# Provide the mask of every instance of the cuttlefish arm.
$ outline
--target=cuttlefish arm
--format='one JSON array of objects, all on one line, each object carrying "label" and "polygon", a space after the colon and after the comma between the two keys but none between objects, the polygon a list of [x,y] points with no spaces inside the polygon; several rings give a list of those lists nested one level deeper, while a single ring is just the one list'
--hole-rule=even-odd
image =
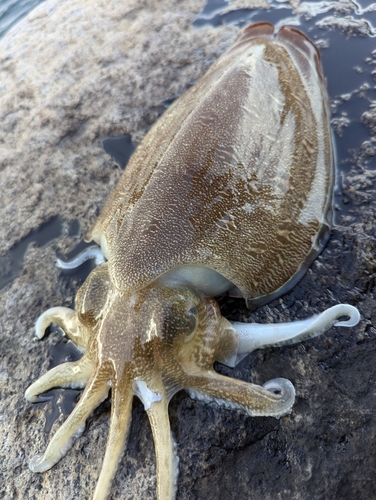
[{"label": "cuttlefish arm", "polygon": [[[353,306],[346,304],[339,304],[330,308],[319,314],[312,316],[308,319],[291,322],[272,324],[245,323],[239,322],[230,322],[232,326],[236,331],[238,336],[238,348],[236,353],[231,357],[217,359],[217,361],[230,367],[234,367],[238,363],[248,354],[257,349],[294,344],[317,336],[325,332],[333,326],[340,327],[353,327],[359,322],[360,318],[359,311]],[[348,316],[348,320],[340,320],[340,318]]]},{"label": "cuttlefish arm", "polygon": [[221,406],[231,409],[241,409],[251,416],[272,416],[279,417],[290,413],[295,397],[295,390],[292,384],[289,380],[282,378],[278,378],[268,381],[262,386],[223,376],[212,370],[204,375],[190,376],[187,380],[187,385],[186,389],[191,397],[209,403],[214,402]]},{"label": "cuttlefish arm", "polygon": [[169,401],[164,390],[160,401],[153,402],[146,411],[149,419],[152,431],[156,457],[157,481],[157,499],[174,499],[177,487],[178,465],[178,458],[176,452],[176,446],[170,428],[170,424],[168,412],[168,407]]},{"label": "cuttlefish arm", "polygon": [[35,329],[35,334],[38,339],[42,339],[44,337],[46,330],[52,323],[60,327],[66,336],[82,351],[86,351],[89,342],[90,332],[84,328],[78,319],[77,312],[69,308],[60,306],[61,307],[54,307],[47,310],[42,314],[39,317],[36,322]]},{"label": "cuttlefish arm", "polygon": [[132,418],[132,405],[134,393],[133,394],[131,381],[125,380],[123,385],[115,384],[112,388],[112,395],[111,416],[108,439],[103,464],[96,488],[94,493],[93,500],[101,500],[107,498],[119,463],[125,450]]},{"label": "cuttlefish arm", "polygon": [[101,473],[94,493],[93,500],[100,500],[107,498],[119,463],[125,450],[131,422],[133,396],[136,395],[142,402],[147,413],[153,436],[156,458],[157,480],[157,499],[174,499],[177,486],[178,464],[178,458],[175,450],[176,446],[171,433],[168,412],[168,407],[170,398],[162,383],[158,384],[158,391],[151,391],[143,381],[133,381],[128,373],[123,379],[117,382],[113,381],[112,392],[111,420],[107,445]]},{"label": "cuttlefish arm", "polygon": [[54,435],[44,453],[36,455],[30,460],[29,467],[34,472],[43,472],[53,467],[69,450],[72,446],[74,441],[84,432],[87,419],[92,412],[107,398],[110,387],[105,379],[104,380],[100,369],[97,373],[93,373],[88,382],[79,402],[67,419],[57,431]]}]

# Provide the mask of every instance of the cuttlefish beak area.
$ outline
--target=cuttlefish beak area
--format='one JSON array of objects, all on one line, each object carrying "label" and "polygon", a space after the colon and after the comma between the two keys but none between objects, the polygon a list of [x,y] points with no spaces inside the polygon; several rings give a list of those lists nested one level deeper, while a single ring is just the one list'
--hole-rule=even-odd
[{"label": "cuttlefish beak area", "polygon": [[148,415],[154,439],[157,467],[157,488],[159,500],[167,500],[175,498],[178,463],[168,417],[168,405],[172,395],[184,388],[194,397],[245,411],[252,416],[280,416],[291,411],[295,395],[294,388],[287,379],[275,379],[261,386],[223,376],[213,370],[213,362],[232,357],[238,348],[239,339],[236,331],[230,323],[222,317],[215,301],[181,285],[161,286],[154,284],[133,295],[123,294],[113,287],[103,265],[92,273],[77,295],[76,312],[62,307],[49,309],[37,320],[36,335],[41,338],[49,324],[54,323],[60,326],[69,338],[85,352],[79,361],[65,363],[52,369],[28,388],[26,398],[35,402],[38,395],[54,387],[85,387],[82,396],[72,413],[52,438],[44,454],[35,456],[30,463],[31,471],[42,472],[54,466],[69,450],[74,440],[82,434],[86,419],[111,391],[112,400],[110,429],[103,465],[93,498],[97,500],[106,498],[125,446],[131,420],[132,400],[135,395],[141,400]]}]

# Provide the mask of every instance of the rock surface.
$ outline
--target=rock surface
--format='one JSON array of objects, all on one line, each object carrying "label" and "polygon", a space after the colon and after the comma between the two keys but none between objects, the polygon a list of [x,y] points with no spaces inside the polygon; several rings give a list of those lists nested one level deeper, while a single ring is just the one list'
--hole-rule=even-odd
[{"label": "rock surface", "polygon": [[[45,431],[44,415],[58,409],[52,432],[63,422],[65,393],[60,389],[46,406],[31,405],[22,397],[27,386],[48,369],[59,335],[51,334],[42,342],[33,341],[34,319],[49,306],[71,305],[80,278],[62,275],[55,267],[56,251],[67,252],[74,247],[82,236],[67,223],[79,219],[83,233],[90,227],[121,172],[99,146],[102,137],[130,134],[137,143],[170,102],[190,86],[235,38],[238,28],[233,25],[193,27],[192,22],[203,7],[202,0],[131,0],[120,2],[113,0],[48,0],[0,40],[0,255],[2,264],[12,260],[12,253],[31,231],[57,216],[63,219],[62,235],[43,245],[29,245],[20,274],[1,291],[0,388],[0,499],[90,499],[101,465],[107,435],[110,404],[105,402],[94,414],[84,435],[74,444],[72,450],[49,472],[33,475],[28,468],[29,458],[45,449],[49,436]],[[368,102],[362,117],[364,125],[357,149],[346,153],[347,166],[338,180],[337,200],[340,209],[330,242],[294,291],[251,314],[240,300],[221,300],[223,311],[229,318],[266,322],[303,318],[342,301],[358,306],[363,319],[355,329],[333,329],[319,338],[287,348],[255,352],[233,370],[217,367],[222,373],[259,384],[281,375],[294,383],[298,395],[292,414],[279,420],[271,418],[250,418],[242,413],[194,401],[182,392],[170,404],[170,418],[180,457],[178,500],[250,499],[376,499],[374,476],[376,467],[376,344],[375,279],[376,231],[374,225],[376,206],[375,173],[375,103]],[[155,499],[155,461],[151,433],[143,407],[136,400],[128,448],[118,470],[112,491],[112,499]],[[334,24],[342,29],[351,9],[348,2],[341,2],[347,7]],[[266,21],[280,11],[265,11]],[[359,63],[364,63],[365,51],[361,52]],[[370,56],[369,73],[375,67]]]}]

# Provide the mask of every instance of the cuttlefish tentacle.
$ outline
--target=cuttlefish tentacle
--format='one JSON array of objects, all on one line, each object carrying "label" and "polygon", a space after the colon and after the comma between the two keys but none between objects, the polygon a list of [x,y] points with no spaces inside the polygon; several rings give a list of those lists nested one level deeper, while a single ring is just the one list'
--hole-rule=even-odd
[{"label": "cuttlefish tentacle", "polygon": [[106,262],[106,259],[101,248],[96,245],[92,245],[80,253],[74,258],[68,261],[64,261],[60,259],[56,258],[56,264],[60,269],[67,270],[75,269],[80,266],[85,262],[89,260],[93,259],[96,266],[98,266]]},{"label": "cuttlefish tentacle", "polygon": [[112,387],[112,394],[111,417],[109,432],[105,455],[99,479],[94,493],[93,500],[102,500],[107,498],[120,460],[125,449],[132,418],[132,403],[134,395],[130,381],[124,381],[124,385],[120,387],[114,381]]},{"label": "cuttlefish tentacle", "polygon": [[287,379],[279,378],[268,381],[264,386],[260,386],[235,379],[228,378],[219,374],[212,369],[205,375],[198,376],[190,375],[187,379],[185,388],[191,397],[208,402],[215,402],[226,407],[243,409],[251,416],[279,416],[290,413],[295,397],[295,391],[291,382]]},{"label": "cuttlefish tentacle", "polygon": [[43,472],[53,467],[70,449],[75,439],[82,435],[85,428],[85,423],[90,414],[105,400],[108,394],[110,387],[105,376],[105,370],[100,370],[92,376],[85,389],[80,400],[68,418],[55,434],[52,438],[44,454],[39,454],[33,457],[28,465],[33,472]]},{"label": "cuttlefish tentacle", "polygon": [[89,336],[88,332],[82,327],[80,321],[78,320],[77,313],[71,309],[66,307],[54,307],[47,310],[38,317],[35,327],[35,334],[38,339],[42,339],[47,328],[53,323],[60,327],[68,338],[74,342],[79,349],[86,350],[88,346]]},{"label": "cuttlefish tentacle", "polygon": [[[359,311],[353,306],[346,304],[338,304],[322,312],[307,319],[287,323],[267,324],[232,322],[231,323],[239,335],[239,342],[238,355],[235,364],[241,360],[245,355],[257,349],[273,346],[289,345],[318,336],[329,329],[333,326],[342,327],[353,327],[359,322],[360,318]],[[348,320],[338,321],[341,317],[348,316]]]},{"label": "cuttlefish tentacle", "polygon": [[38,401],[37,400],[38,395],[56,387],[73,388],[73,389],[84,388],[89,380],[93,370],[93,362],[85,355],[78,361],[64,363],[55,367],[42,376],[27,389],[25,393],[26,399],[32,402]]},{"label": "cuttlefish tentacle", "polygon": [[177,484],[178,466],[178,459],[175,450],[176,446],[171,433],[168,411],[169,400],[164,390],[161,399],[150,404],[147,412],[153,435],[156,458],[157,480],[157,499],[171,499],[175,498]]}]

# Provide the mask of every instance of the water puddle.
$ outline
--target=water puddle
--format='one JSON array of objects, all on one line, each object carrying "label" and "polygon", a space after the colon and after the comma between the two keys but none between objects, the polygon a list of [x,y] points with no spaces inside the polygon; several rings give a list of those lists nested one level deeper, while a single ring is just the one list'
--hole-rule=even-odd
[{"label": "water puddle", "polygon": [[38,229],[31,231],[28,235],[18,242],[4,255],[0,257],[0,291],[15,280],[23,269],[24,257],[30,244],[35,244],[42,248],[63,237],[76,235],[77,226],[75,223],[68,224],[63,218],[56,216],[40,226]]},{"label": "water puddle", "polygon": [[135,150],[136,146],[132,141],[131,136],[128,134],[123,136],[117,137],[107,137],[101,140],[102,148],[103,146],[104,151],[112,157],[117,165],[121,168],[124,169],[130,158]]},{"label": "water puddle", "polygon": [[32,10],[41,3],[46,0],[0,0],[0,38],[12,27],[15,25]]}]

